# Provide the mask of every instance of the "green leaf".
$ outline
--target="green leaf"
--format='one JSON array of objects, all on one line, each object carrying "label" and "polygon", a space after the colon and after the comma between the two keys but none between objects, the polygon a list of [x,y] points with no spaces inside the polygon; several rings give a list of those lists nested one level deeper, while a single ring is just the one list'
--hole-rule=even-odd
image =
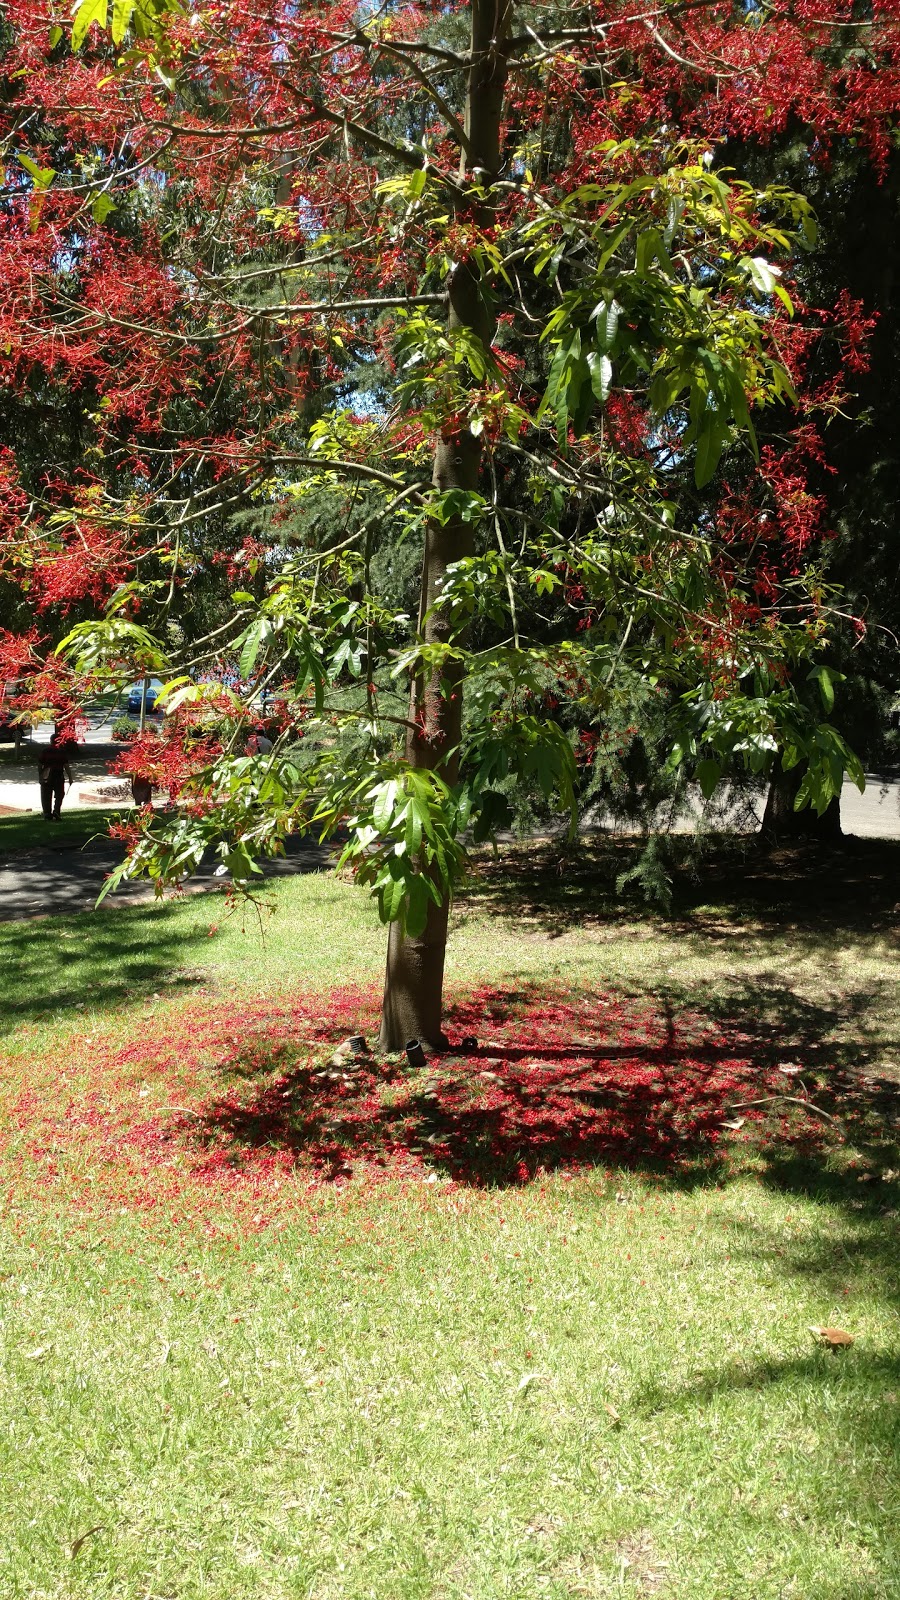
[{"label": "green leaf", "polygon": [[636,271],[639,276],[647,276],[654,261],[658,261],[659,265],[670,274],[672,273],[672,264],[658,229],[652,228],[644,231],[639,235],[636,250]]},{"label": "green leaf", "polygon": [[773,363],[771,369],[772,376],[776,397],[783,395],[795,405],[799,404],[797,392],[785,367],[779,363]]},{"label": "green leaf", "polygon": [[273,632],[272,625],[267,617],[256,618],[245,634],[239,662],[240,678],[247,679],[252,672],[261,649],[271,637]]},{"label": "green leaf", "polygon": [[706,759],[698,763],[695,773],[696,780],[705,799],[710,799],[716,788],[721,778],[721,768],[719,763],[710,759]]},{"label": "green leaf", "polygon": [[157,693],[155,702],[157,706],[167,703],[177,690],[191,685],[191,679],[186,675],[181,675],[167,681]]},{"label": "green leaf", "polygon": [[45,192],[51,185],[56,172],[53,168],[41,168],[29,156],[19,151],[16,156],[20,163],[32,178],[36,191]]},{"label": "green leaf", "polygon": [[705,486],[714,475],[720,459],[725,439],[725,431],[720,412],[710,412],[704,421],[698,437],[695,465],[695,483],[698,488]]},{"label": "green leaf", "polygon": [[416,855],[421,845],[423,828],[423,815],[424,809],[414,797],[409,800],[406,811],[406,823],[405,838],[406,850],[410,856]]},{"label": "green leaf", "polygon": [[224,855],[223,860],[232,878],[237,882],[245,881],[253,874],[261,875],[262,870],[250,855],[247,848],[242,842],[238,842],[235,846]]},{"label": "green leaf", "polygon": [[387,876],[379,885],[378,891],[379,901],[379,911],[382,922],[387,923],[398,919],[403,907],[405,896],[405,884],[403,879]]},{"label": "green leaf", "polygon": [[97,223],[102,224],[106,219],[108,215],[116,210],[116,205],[107,193],[99,192],[92,197],[90,202],[92,215]]},{"label": "green leaf", "polygon": [[113,43],[118,46],[122,42],[135,9],[136,0],[114,0],[111,32]]},{"label": "green leaf", "polygon": [[594,395],[601,405],[605,404],[609,397],[613,374],[613,365],[608,355],[591,351],[586,355],[591,378],[591,385]]},{"label": "green leaf", "polygon": [[762,257],[748,258],[743,264],[745,272],[760,295],[767,297],[774,293],[776,282],[776,274],[769,263]]},{"label": "green leaf", "polygon": [[833,708],[835,699],[834,688],[834,681],[842,679],[843,675],[832,671],[824,665],[817,665],[808,674],[809,681],[817,682],[824,709],[830,713]]},{"label": "green leaf", "polygon": [[73,51],[79,51],[91,27],[95,23],[105,29],[107,25],[108,9],[108,0],[74,0],[71,44]]},{"label": "green leaf", "polygon": [[63,29],[59,25],[55,25],[50,29],[48,41],[49,49],[54,50],[61,40],[63,36]]},{"label": "green leaf", "polygon": [[665,415],[690,381],[690,374],[679,367],[674,370],[658,372],[650,386],[648,398],[652,411],[658,416]]},{"label": "green leaf", "polygon": [[130,863],[128,857],[117,864],[107,876],[102,889],[95,902],[94,909],[96,910],[109,893],[114,891],[128,874]]},{"label": "green leaf", "polygon": [[596,331],[597,343],[601,351],[606,352],[610,351],[616,339],[621,311],[619,303],[614,299],[608,303],[604,302],[597,308],[596,321]]},{"label": "green leaf", "polygon": [[425,190],[427,177],[425,169],[423,168],[413,172],[408,180],[407,191],[410,200],[414,201],[419,199]]},{"label": "green leaf", "polygon": [[396,808],[396,803],[399,792],[399,786],[396,780],[390,779],[376,790],[377,798],[372,813],[372,820],[379,832],[385,832],[389,827]]}]

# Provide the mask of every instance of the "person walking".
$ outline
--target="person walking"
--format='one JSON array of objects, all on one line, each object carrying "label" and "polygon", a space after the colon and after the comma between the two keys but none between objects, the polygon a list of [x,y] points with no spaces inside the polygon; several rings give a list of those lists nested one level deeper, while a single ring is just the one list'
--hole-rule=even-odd
[{"label": "person walking", "polygon": [[149,779],[143,776],[133,775],[131,779],[131,791],[134,804],[139,807],[143,807],[150,803],[152,798],[152,785]]},{"label": "person walking", "polygon": [[72,784],[72,773],[69,761],[69,742],[55,726],[49,744],[41,751],[38,768],[41,802],[44,818],[48,821],[59,821],[61,806],[65,790],[65,780]]}]

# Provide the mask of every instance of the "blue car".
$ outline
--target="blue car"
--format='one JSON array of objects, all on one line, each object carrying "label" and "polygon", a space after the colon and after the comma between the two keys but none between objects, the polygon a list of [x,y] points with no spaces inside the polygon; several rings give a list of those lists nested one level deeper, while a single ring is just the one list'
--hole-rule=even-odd
[{"label": "blue car", "polygon": [[[155,677],[147,681],[144,703],[145,711],[150,714],[155,710],[157,697],[163,686],[162,680]],[[133,685],[128,694],[127,703],[127,712],[132,715],[140,715],[142,694],[145,685],[140,682]]]}]

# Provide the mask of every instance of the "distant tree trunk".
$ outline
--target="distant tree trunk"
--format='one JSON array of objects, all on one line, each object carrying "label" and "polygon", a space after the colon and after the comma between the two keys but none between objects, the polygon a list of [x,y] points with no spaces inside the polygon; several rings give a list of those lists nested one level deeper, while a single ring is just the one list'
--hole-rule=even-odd
[{"label": "distant tree trunk", "polygon": [[[382,1049],[399,1050],[412,1037],[437,1049],[447,1045],[442,1025],[443,974],[450,901],[445,897],[440,906],[432,904],[423,934],[411,938],[395,923],[390,927],[380,1041]],[[468,79],[465,124],[468,146],[461,156],[460,171],[462,179],[478,167],[486,184],[495,179],[499,171],[501,123],[507,68],[506,44],[512,0],[472,0],[471,62]],[[437,771],[451,785],[458,776],[458,750],[462,726],[462,683],[459,671],[451,667],[413,685],[406,755],[413,768]],[[433,610],[449,565],[473,553],[472,523],[453,517],[445,524],[431,523],[426,532],[420,605],[420,625],[427,643],[447,643],[453,634],[446,616]],[[436,443],[433,480],[437,490],[478,490],[482,441],[465,428],[443,437]],[[471,329],[487,348],[495,330],[475,269],[464,260],[453,269],[449,281],[449,327]]]},{"label": "distant tree trunk", "polygon": [[835,843],[843,838],[840,815],[840,796],[835,797],[820,817],[810,805],[800,811],[794,810],[794,804],[805,769],[800,765],[785,772],[779,761],[772,778],[760,831],[761,841],[766,844],[775,844],[786,841],[817,840],[823,843]]}]

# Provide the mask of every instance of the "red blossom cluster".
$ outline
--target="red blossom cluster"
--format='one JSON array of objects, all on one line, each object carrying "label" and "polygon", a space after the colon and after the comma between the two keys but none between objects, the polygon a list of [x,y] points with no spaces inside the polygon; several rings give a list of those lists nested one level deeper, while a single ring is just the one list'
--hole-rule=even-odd
[{"label": "red blossom cluster", "polygon": [[[165,792],[172,802],[178,799],[186,785],[199,774],[207,770],[221,752],[222,746],[218,739],[203,736],[182,726],[175,728],[149,729],[128,742],[127,748],[117,757],[110,769],[114,774],[146,780],[154,788]],[[129,839],[135,836],[126,828],[114,830],[118,837]]]}]

